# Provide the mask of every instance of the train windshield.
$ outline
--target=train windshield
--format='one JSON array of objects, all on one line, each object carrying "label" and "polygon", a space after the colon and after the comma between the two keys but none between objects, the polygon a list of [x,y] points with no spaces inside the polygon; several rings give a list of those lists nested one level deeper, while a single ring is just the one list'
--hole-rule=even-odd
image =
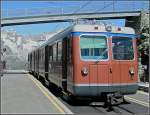
[{"label": "train windshield", "polygon": [[81,55],[81,59],[96,60],[98,59],[103,60],[108,59],[107,43],[107,38],[104,36],[96,36],[86,35],[82,35],[80,38],[80,47]]},{"label": "train windshield", "polygon": [[134,56],[133,46],[133,42],[132,38],[126,37],[113,36],[112,39],[112,43],[113,57],[114,60],[133,60]]}]

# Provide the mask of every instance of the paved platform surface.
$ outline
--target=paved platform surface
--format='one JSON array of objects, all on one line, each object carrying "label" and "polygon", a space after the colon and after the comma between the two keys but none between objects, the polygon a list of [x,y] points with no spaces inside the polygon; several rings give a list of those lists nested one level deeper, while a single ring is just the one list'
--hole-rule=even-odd
[{"label": "paved platform surface", "polygon": [[29,72],[26,70],[3,70],[3,73],[6,74],[27,74]]},{"label": "paved platform surface", "polygon": [[[27,74],[20,74],[16,73],[18,74],[4,74],[4,75],[1,79],[1,114],[62,114],[60,113],[65,114],[70,113],[68,114],[77,113],[92,113],[90,114],[97,113],[95,114],[104,113],[112,114],[116,113],[114,111],[108,112],[102,107],[100,106],[93,106],[82,103],[78,105],[75,105],[69,104],[61,98],[60,98],[58,94],[51,92],[51,90],[46,88],[36,79],[31,75]],[[123,105],[118,106],[120,107],[116,107],[114,108],[118,110],[121,106],[122,109],[119,109],[119,114],[121,113],[125,113],[129,114],[130,112],[134,114],[148,114],[149,106],[149,93],[147,92],[141,91],[137,91],[137,93],[133,95],[127,95],[126,94],[125,99],[132,103],[130,103]]]},{"label": "paved platform surface", "polygon": [[143,91],[149,92],[149,82],[139,82],[138,85],[140,90],[145,90]]},{"label": "paved platform surface", "polygon": [[126,99],[128,100],[136,103],[146,107],[149,107],[149,93],[141,91],[137,91],[137,93],[135,94],[125,96]]},{"label": "paved platform surface", "polygon": [[2,76],[1,79],[1,114],[23,114],[29,114],[27,113],[34,114],[57,114],[66,113],[65,110],[61,109],[64,108],[59,106],[65,106],[59,103],[55,101],[57,100],[53,98],[53,96],[45,91],[42,86],[38,85],[37,81],[31,76],[27,74],[4,74],[3,78]]}]

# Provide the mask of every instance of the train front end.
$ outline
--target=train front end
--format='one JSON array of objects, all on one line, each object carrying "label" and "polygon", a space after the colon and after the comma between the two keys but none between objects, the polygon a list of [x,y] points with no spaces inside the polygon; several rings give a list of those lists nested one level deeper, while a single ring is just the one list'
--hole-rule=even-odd
[{"label": "train front end", "polygon": [[71,82],[72,86],[69,90],[73,95],[81,97],[102,97],[103,94],[111,94],[117,93],[121,95],[132,94],[136,93],[138,86],[137,84],[138,80],[138,69],[137,54],[135,34],[134,30],[132,28],[122,27],[116,27],[100,25],[76,25],[73,30],[72,35],[72,47],[73,77]]}]

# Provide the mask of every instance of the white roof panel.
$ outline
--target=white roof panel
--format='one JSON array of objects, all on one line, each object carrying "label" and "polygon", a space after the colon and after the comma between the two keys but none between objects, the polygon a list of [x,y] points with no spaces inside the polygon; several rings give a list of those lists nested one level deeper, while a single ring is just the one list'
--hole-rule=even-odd
[{"label": "white roof panel", "polygon": [[[78,32],[108,32],[105,27],[104,25],[75,25],[73,29],[73,32],[77,31]],[[135,34],[135,33],[134,29],[133,29],[129,27],[125,27],[111,26],[112,27],[112,31],[109,32],[113,33],[117,33],[130,34]],[[118,30],[119,29],[121,30]]]}]

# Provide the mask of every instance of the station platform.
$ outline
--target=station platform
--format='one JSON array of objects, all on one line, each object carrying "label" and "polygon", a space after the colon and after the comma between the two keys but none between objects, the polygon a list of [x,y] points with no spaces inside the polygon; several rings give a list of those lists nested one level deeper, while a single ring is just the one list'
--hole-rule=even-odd
[{"label": "station platform", "polygon": [[28,72],[29,71],[23,70],[3,70],[3,74],[27,74]]},{"label": "station platform", "polygon": [[72,114],[72,112],[60,101],[47,89],[36,79],[31,75],[27,74],[3,74],[5,75],[1,76],[1,114]]},{"label": "station platform", "polygon": [[149,83],[147,82],[139,82],[138,84],[139,90],[143,90],[147,92],[149,92]]}]

